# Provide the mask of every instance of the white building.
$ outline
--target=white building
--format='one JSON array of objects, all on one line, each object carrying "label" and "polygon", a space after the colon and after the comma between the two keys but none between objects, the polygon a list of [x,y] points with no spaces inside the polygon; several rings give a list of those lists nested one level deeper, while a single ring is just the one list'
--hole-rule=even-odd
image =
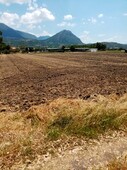
[{"label": "white building", "polygon": [[90,50],[89,48],[90,52],[97,52],[99,50],[96,48],[90,48]]}]

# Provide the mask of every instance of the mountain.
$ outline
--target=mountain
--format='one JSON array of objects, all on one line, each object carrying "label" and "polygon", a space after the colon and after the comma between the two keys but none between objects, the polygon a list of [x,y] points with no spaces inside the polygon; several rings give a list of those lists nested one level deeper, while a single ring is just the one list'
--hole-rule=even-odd
[{"label": "mountain", "polygon": [[16,39],[23,39],[23,37],[15,30],[2,23],[0,23],[0,32],[1,30],[3,34],[3,38],[7,38]]},{"label": "mountain", "polygon": [[28,33],[16,30],[16,32],[22,36],[23,38],[28,39],[37,39],[37,37],[35,35]]},{"label": "mountain", "polygon": [[49,36],[41,36],[36,39],[41,40],[45,40],[51,37]]},{"label": "mountain", "polygon": [[[51,37],[49,36],[44,36],[36,37],[35,35],[28,33],[13,29],[6,25],[2,23],[0,23],[0,31],[2,31],[4,40],[5,43],[14,46],[34,46],[32,47],[41,46],[58,47],[64,45],[83,45],[83,44],[80,39],[76,36],[70,31],[68,30],[64,30],[58,33]],[[106,45],[107,49],[127,49],[127,44],[122,44],[114,42],[101,42]]]},{"label": "mountain", "polygon": [[2,23],[0,23],[0,31],[2,31],[4,40],[5,42],[6,43],[13,46],[23,46],[21,45],[30,46],[45,46],[54,47],[58,47],[62,45],[81,45],[83,44],[80,39],[76,36],[70,31],[68,30],[64,30],[58,33],[51,37],[47,36],[43,36],[37,37],[35,35],[28,33],[13,29]]},{"label": "mountain", "polygon": [[64,30],[47,39],[42,42],[42,44],[55,47],[55,46],[66,45],[79,45],[83,44],[80,39],[71,32],[72,31],[66,30]]},{"label": "mountain", "polygon": [[3,34],[3,38],[6,39],[37,39],[37,37],[36,36],[29,33],[24,32],[13,29],[2,23],[0,23],[0,30],[1,30]]},{"label": "mountain", "polygon": [[121,49],[119,48],[123,49],[127,49],[127,44],[123,44],[115,42],[103,42],[103,44],[105,44],[108,50],[109,49]]}]

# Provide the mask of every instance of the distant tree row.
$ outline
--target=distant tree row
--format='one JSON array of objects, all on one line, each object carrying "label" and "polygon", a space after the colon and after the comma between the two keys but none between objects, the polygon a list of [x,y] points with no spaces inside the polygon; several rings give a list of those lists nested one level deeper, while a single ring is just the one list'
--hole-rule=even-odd
[{"label": "distant tree row", "polygon": [[10,46],[5,44],[3,41],[2,32],[1,30],[0,32],[0,53],[10,53]]},{"label": "distant tree row", "polygon": [[70,50],[73,51],[75,51],[75,48],[97,48],[97,49],[102,51],[106,50],[106,45],[102,43],[96,42],[98,43],[91,44],[77,45],[70,46]]}]

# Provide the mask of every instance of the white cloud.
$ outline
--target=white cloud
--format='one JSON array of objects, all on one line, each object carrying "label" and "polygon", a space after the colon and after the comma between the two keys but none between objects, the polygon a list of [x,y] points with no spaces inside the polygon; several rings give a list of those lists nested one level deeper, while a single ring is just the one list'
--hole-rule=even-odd
[{"label": "white cloud", "polygon": [[89,22],[93,24],[96,24],[97,22],[97,20],[96,19],[92,17],[93,18],[89,18],[88,21]]},{"label": "white cloud", "polygon": [[87,31],[82,32],[86,35],[87,35],[91,32]]},{"label": "white cloud", "polygon": [[116,35],[111,37],[110,37],[104,40],[105,41],[113,42],[117,42],[120,37]]},{"label": "white cloud", "polygon": [[64,16],[64,21],[60,23],[57,24],[57,26],[62,27],[74,27],[76,24],[69,21],[73,19],[73,16],[69,14]]},{"label": "white cloud", "polygon": [[42,36],[48,36],[46,35],[51,36],[53,35],[51,34],[47,31],[44,30],[41,35]]},{"label": "white cloud", "polygon": [[57,26],[62,27],[73,27],[77,24],[74,23],[66,22],[62,22],[58,24],[57,25]]},{"label": "white cloud", "polygon": [[30,0],[28,4],[28,6],[27,10],[34,10],[38,8],[38,5],[36,0]]},{"label": "white cloud", "polygon": [[11,26],[16,26],[17,22],[18,20],[19,22],[19,15],[15,13],[11,13],[5,12],[1,14],[0,19],[1,24],[2,23],[9,24]]},{"label": "white cloud", "polygon": [[90,32],[88,31],[84,31],[80,37],[80,39],[83,41],[81,42],[88,43],[91,41],[90,35]]},{"label": "white cloud", "polygon": [[102,18],[104,15],[103,14],[99,14],[98,17],[98,18]]},{"label": "white cloud", "polygon": [[[38,5],[37,0],[0,0],[0,4],[1,3],[5,5],[10,5],[15,3],[16,4],[21,4],[19,5],[25,4],[29,5],[28,6],[27,10],[34,10],[38,8]],[[44,7],[46,7],[46,5],[44,4],[41,5]]]},{"label": "white cloud", "polygon": [[73,18],[73,16],[69,14],[70,15],[65,15],[64,18],[64,20],[72,20]]},{"label": "white cloud", "polygon": [[0,0],[0,3],[7,5],[11,5],[9,4],[14,3],[21,4],[28,3],[32,0]]},{"label": "white cloud", "polygon": [[[0,13],[0,22],[3,23],[7,24],[8,25],[9,23],[9,26],[13,26],[18,27],[22,25],[23,25],[27,28],[31,29],[31,30],[35,28],[38,28],[39,24],[43,22],[44,21],[51,21],[55,20],[55,16],[46,8],[41,8],[43,7],[37,8],[39,7],[35,3],[33,7],[34,8],[31,8],[32,11],[27,12],[24,14],[20,16],[16,13],[12,13],[6,12]],[[36,0],[33,0],[33,2],[37,2],[36,1]],[[35,8],[37,9],[34,9]]]},{"label": "white cloud", "polygon": [[32,27],[42,22],[43,21],[49,20],[51,21],[55,20],[55,18],[53,14],[46,8],[38,8],[34,10],[35,11],[25,13],[25,14],[21,16],[21,23],[26,25],[30,25],[28,26]]},{"label": "white cloud", "polygon": [[125,16],[127,16],[127,13],[122,14]]},{"label": "white cloud", "polygon": [[38,38],[40,36],[51,36],[53,35],[48,32],[49,31],[44,30],[41,34],[37,34]]}]

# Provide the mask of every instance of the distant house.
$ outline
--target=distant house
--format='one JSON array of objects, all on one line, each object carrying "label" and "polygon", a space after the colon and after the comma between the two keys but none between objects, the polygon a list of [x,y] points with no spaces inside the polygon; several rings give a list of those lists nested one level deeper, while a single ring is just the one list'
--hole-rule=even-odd
[{"label": "distant house", "polygon": [[15,47],[10,47],[10,52],[13,53],[21,51],[18,49],[20,48]]},{"label": "distant house", "polygon": [[50,52],[62,52],[64,51],[60,48],[47,48],[47,51]]},{"label": "distant house", "polygon": [[[99,50],[96,48],[74,48],[74,52],[96,52]],[[67,52],[71,51],[70,48],[65,48],[64,50],[61,48],[47,48],[46,50],[49,52]]]},{"label": "distant house", "polygon": [[97,52],[99,50],[96,48],[90,48],[89,51],[92,52]]},{"label": "distant house", "polygon": [[89,48],[75,48],[75,51],[80,52],[85,52],[89,51]]},{"label": "distant house", "polygon": [[96,48],[75,48],[75,51],[80,52],[97,52],[99,50]]},{"label": "distant house", "polygon": [[14,47],[11,47],[11,50],[16,50],[18,48]]}]

